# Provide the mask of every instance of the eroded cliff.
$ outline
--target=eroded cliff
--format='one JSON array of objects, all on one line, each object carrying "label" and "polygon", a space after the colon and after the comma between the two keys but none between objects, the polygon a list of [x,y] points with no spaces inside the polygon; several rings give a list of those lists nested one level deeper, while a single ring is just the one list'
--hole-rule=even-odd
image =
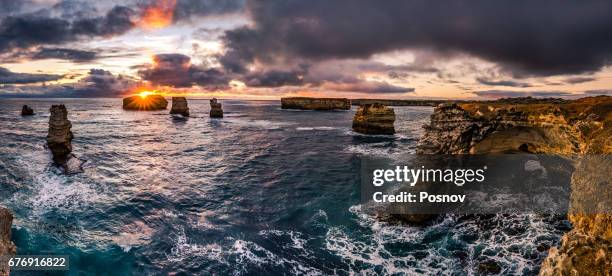
[{"label": "eroded cliff", "polygon": [[351,101],[346,98],[321,98],[299,97],[289,97],[285,98],[281,98],[281,109],[292,109],[315,110],[350,110],[351,106]]},{"label": "eroded cliff", "polygon": [[552,248],[540,271],[540,275],[609,275],[612,270],[612,216],[606,203],[612,198],[611,180],[612,162],[609,155],[612,151],[612,97],[600,96],[569,101],[505,102],[493,102],[450,104],[443,104],[435,108],[430,124],[425,126],[426,132],[419,144],[417,152],[423,154],[467,154],[500,153],[582,154],[581,158],[572,177],[569,219],[574,229],[564,235],[558,248]]}]

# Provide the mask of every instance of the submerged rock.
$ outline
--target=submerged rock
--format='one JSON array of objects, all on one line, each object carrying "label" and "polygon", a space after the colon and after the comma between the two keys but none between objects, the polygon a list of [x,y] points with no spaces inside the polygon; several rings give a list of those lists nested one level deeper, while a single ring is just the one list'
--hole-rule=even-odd
[{"label": "submerged rock", "polygon": [[186,117],[190,115],[187,101],[185,97],[172,97],[172,105],[171,109],[170,114],[178,114],[182,115]]},{"label": "submerged rock", "polygon": [[162,110],[167,108],[168,102],[163,96],[154,94],[152,95],[148,95],[144,97],[139,96],[135,96],[127,97],[123,99],[123,109],[128,110],[148,111],[157,110]]},{"label": "submerged rock", "polygon": [[378,134],[391,135],[395,133],[394,124],[395,118],[395,114],[393,109],[383,105],[375,103],[376,104],[366,104],[359,107],[353,119],[353,123],[352,127],[354,131],[366,134]]},{"label": "submerged rock", "polygon": [[47,140],[47,146],[51,151],[53,156],[53,160],[56,165],[61,166],[66,174],[72,174],[82,172],[82,165],[84,162],[72,154],[72,147],[71,142],[73,138],[73,135],[71,131],[71,123],[67,117],[68,112],[63,104],[61,105],[52,105],[50,111],[49,126]]},{"label": "submerged rock", "polygon": [[34,115],[34,110],[27,105],[23,105],[21,112],[21,116],[29,116]]},{"label": "submerged rock", "polygon": [[281,98],[281,109],[291,109],[314,110],[350,110],[351,106],[351,101],[346,98],[321,98],[299,97],[289,97],[285,98]]},{"label": "submerged rock", "polygon": [[210,100],[211,109],[210,110],[210,117],[213,118],[222,118],[223,116],[223,112],[221,103],[218,102],[216,98],[214,98]]},{"label": "submerged rock", "polygon": [[[14,256],[16,253],[16,247],[11,239],[11,229],[13,218],[12,212],[6,208],[0,206],[0,256]],[[9,275],[11,269],[3,262],[0,266],[0,275]]]}]

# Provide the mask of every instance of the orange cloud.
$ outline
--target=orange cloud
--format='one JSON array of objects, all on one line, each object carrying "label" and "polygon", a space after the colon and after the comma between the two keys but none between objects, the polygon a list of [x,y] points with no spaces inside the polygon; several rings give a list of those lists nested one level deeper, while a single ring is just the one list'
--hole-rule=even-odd
[{"label": "orange cloud", "polygon": [[157,0],[154,4],[150,6],[145,9],[139,22],[138,21],[138,26],[147,29],[156,29],[163,28],[171,24],[173,20],[174,11],[176,4],[176,0]]}]

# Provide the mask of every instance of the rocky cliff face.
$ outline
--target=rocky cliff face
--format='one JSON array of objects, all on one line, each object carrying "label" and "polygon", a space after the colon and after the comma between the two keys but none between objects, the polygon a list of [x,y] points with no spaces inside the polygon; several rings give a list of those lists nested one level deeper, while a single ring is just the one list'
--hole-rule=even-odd
[{"label": "rocky cliff face", "polygon": [[[3,207],[0,207],[0,256],[12,256],[16,254],[16,248],[11,239],[11,229],[13,218],[12,213],[7,209]],[[9,267],[4,264],[0,264],[0,275],[9,275]]]},{"label": "rocky cliff face", "polygon": [[83,161],[78,159],[72,153],[72,147],[71,143],[73,136],[71,129],[72,126],[67,117],[68,113],[64,105],[52,105],[50,111],[49,126],[47,140],[47,145],[52,153],[54,163],[63,168],[65,173],[72,174],[82,172],[82,167]]},{"label": "rocky cliff face", "polygon": [[178,114],[182,115],[186,117],[189,116],[189,110],[187,101],[185,97],[172,97],[172,105],[171,109],[170,114]]},{"label": "rocky cliff face", "polygon": [[540,271],[540,275],[609,275],[612,270],[612,217],[607,206],[594,198],[609,202],[612,197],[611,171],[612,161],[609,154],[612,153],[612,97],[600,96],[567,101],[524,103],[520,102],[494,102],[439,105],[432,114],[430,124],[425,126],[426,133],[419,143],[417,152],[423,154],[449,154],[512,153],[520,152],[558,154],[585,154],[578,164],[572,177],[569,219],[573,226],[572,230],[564,235],[559,248],[552,248]]},{"label": "rocky cliff face", "polygon": [[366,104],[359,107],[353,119],[352,127],[354,131],[366,134],[378,134],[391,135],[395,133],[394,125],[395,119],[395,114],[393,109],[380,104]]},{"label": "rocky cliff face", "polygon": [[213,118],[222,118],[223,116],[223,112],[221,102],[220,104],[216,98],[214,98],[210,100],[211,109],[210,112],[210,117]]},{"label": "rocky cliff face", "polygon": [[286,98],[281,98],[281,109],[291,109],[314,110],[350,110],[351,106],[351,100],[344,98],[320,98],[298,97],[290,97]]},{"label": "rocky cliff face", "polygon": [[29,116],[34,115],[34,110],[27,105],[23,105],[21,112],[21,116]]},{"label": "rocky cliff face", "polygon": [[162,110],[167,108],[168,102],[163,96],[159,95],[147,95],[146,97],[136,96],[127,97],[123,99],[123,109],[128,110],[147,111],[158,110]]}]

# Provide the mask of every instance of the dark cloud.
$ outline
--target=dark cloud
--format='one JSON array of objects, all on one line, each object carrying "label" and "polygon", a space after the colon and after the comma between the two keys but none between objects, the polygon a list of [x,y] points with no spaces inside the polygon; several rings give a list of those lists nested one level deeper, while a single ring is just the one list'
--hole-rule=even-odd
[{"label": "dark cloud", "polygon": [[464,0],[448,1],[392,0],[381,1],[363,0],[314,0],[310,1],[292,0],[273,1],[254,0],[247,3],[247,7],[253,21],[251,26],[228,31],[224,38],[228,51],[220,60],[225,67],[234,72],[244,71],[246,65],[254,61],[269,62],[282,56],[316,60],[335,58],[367,58],[374,54],[399,49],[430,49],[439,53],[463,52],[498,63],[506,70],[519,77],[534,75],[555,75],[597,71],[612,59],[612,1],[556,1],[552,0],[534,1],[523,0],[515,1]]},{"label": "dark cloud", "polygon": [[1,87],[4,93],[0,95],[6,97],[76,97],[80,98],[89,97],[119,97],[128,94],[133,89],[139,86],[140,82],[122,75],[114,76],[111,72],[100,69],[91,69],[85,77],[76,82],[59,85],[45,85],[5,86]]},{"label": "dark cloud", "polygon": [[219,15],[237,12],[245,8],[245,0],[177,0],[174,12],[174,21],[187,20],[196,17],[215,15]]},{"label": "dark cloud", "polygon": [[500,98],[521,97],[525,97],[529,96],[534,97],[569,97],[576,96],[576,94],[560,91],[518,91],[496,90],[488,90],[484,91],[479,91],[471,92],[480,97],[491,98]]},{"label": "dark cloud", "polygon": [[496,81],[488,80],[484,78],[477,78],[477,81],[482,84],[486,85],[495,86],[500,86],[519,87],[523,88],[528,87],[532,87],[532,85],[528,83],[524,82],[520,82],[511,80],[506,80]]},{"label": "dark cloud", "polygon": [[612,89],[601,89],[599,90],[589,90],[584,92],[584,94],[593,96],[594,95],[608,95],[612,96]]},{"label": "dark cloud", "polygon": [[0,84],[24,84],[44,82],[50,81],[54,81],[62,78],[62,75],[44,74],[40,74],[18,73],[12,72],[6,68],[0,67]]},{"label": "dark cloud", "polygon": [[372,93],[401,93],[399,94],[415,92],[415,88],[404,87],[393,85],[385,82],[373,81],[358,81],[360,82],[346,83],[326,83],[322,85],[323,88],[331,90],[349,92]]},{"label": "dark cloud", "polygon": [[245,84],[251,87],[269,87],[292,86],[298,86],[304,84],[304,71],[288,71],[270,70],[272,71],[259,72],[251,73],[245,76],[244,79]]},{"label": "dark cloud", "polygon": [[596,78],[594,77],[571,77],[565,79],[564,82],[570,84],[577,84],[581,83],[590,82],[596,80]]},{"label": "dark cloud", "polygon": [[26,48],[34,46],[52,44],[61,44],[67,42],[75,41],[81,38],[90,37],[103,37],[117,35],[124,33],[131,29],[135,24],[130,20],[133,12],[130,8],[120,6],[116,6],[111,9],[103,16],[70,20],[46,16],[42,16],[39,14],[25,14],[5,17],[0,22],[0,51],[7,51],[17,48]]},{"label": "dark cloud", "polygon": [[180,54],[159,54],[154,57],[154,64],[138,71],[139,74],[143,80],[151,81],[154,84],[172,86],[178,88],[192,87],[194,85],[198,85],[210,89],[218,89],[226,87],[231,79],[226,74],[215,68],[205,68],[191,64],[191,60],[188,56]]},{"label": "dark cloud", "polygon": [[59,59],[68,60],[76,62],[81,62],[90,61],[96,59],[97,53],[92,51],[81,50],[64,48],[41,48],[30,58],[35,59]]}]

